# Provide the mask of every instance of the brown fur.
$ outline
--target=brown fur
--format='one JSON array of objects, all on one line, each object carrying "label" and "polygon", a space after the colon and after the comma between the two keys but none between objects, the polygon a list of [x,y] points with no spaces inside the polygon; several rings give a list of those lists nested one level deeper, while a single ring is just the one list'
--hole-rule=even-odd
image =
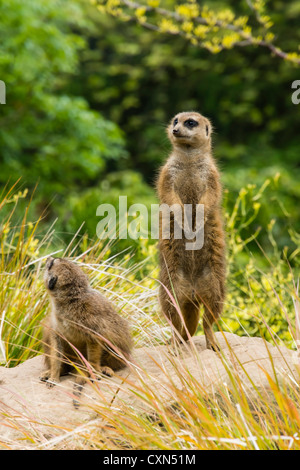
[{"label": "brown fur", "polygon": [[[184,340],[195,334],[198,325],[200,305],[204,305],[203,325],[208,349],[217,349],[212,329],[213,324],[221,314],[225,292],[225,247],[224,234],[221,213],[221,200],[222,192],[219,173],[211,152],[211,125],[208,119],[195,112],[185,112],[177,115],[173,118],[167,130],[168,135],[173,147],[172,152],[160,172],[157,183],[157,187],[160,204],[164,203],[170,206],[174,204],[192,204],[193,210],[193,227],[195,222],[195,210],[196,204],[204,204],[204,245],[200,250],[186,251],[186,241],[184,237],[180,240],[174,239],[174,216],[172,222],[173,232],[169,240],[163,239],[161,229],[159,242],[161,271],[160,276],[161,282],[171,293],[175,293],[185,324],[185,328],[177,311],[164,287],[160,286],[159,297],[162,311],[170,320],[175,328]],[[198,126],[191,128],[186,127],[188,118],[197,121]]]},{"label": "brown fur", "polygon": [[[126,320],[118,315],[111,303],[97,291],[91,288],[87,277],[77,265],[67,259],[53,258],[47,259],[44,278],[46,287],[51,297],[52,309],[45,323],[43,343],[47,368],[41,379],[48,382],[49,387],[59,381],[59,377],[71,369],[69,359],[76,362],[76,353],[72,345],[87,359],[96,373],[101,373],[109,376],[113,376],[113,371],[124,367],[124,361],[108,350],[115,348],[115,352],[128,359],[132,346],[132,341],[128,324]],[[76,384],[82,384],[85,379],[81,376],[77,376]]]}]

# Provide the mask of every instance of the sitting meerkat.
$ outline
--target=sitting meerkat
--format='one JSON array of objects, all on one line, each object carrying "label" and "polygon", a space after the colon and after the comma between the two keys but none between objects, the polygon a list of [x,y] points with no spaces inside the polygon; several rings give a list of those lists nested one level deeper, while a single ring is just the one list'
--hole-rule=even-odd
[{"label": "sitting meerkat", "polygon": [[[43,342],[47,369],[40,378],[50,387],[59,381],[60,376],[70,371],[71,367],[69,360],[78,362],[77,350],[86,358],[94,370],[98,373],[112,376],[114,372],[126,366],[122,358],[129,359],[133,344],[128,323],[125,319],[119,316],[110,302],[97,291],[91,288],[86,274],[75,264],[67,259],[51,257],[47,259],[44,277],[45,284],[51,299],[52,309],[45,322]],[[82,385],[86,379],[79,374],[76,379],[77,384]]]},{"label": "sitting meerkat", "polygon": [[[192,205],[192,225],[195,229],[196,205],[200,204],[204,205],[204,226],[203,245],[201,249],[187,249],[187,243],[191,242],[184,237],[177,239],[174,235],[175,222],[174,213],[170,212],[171,220],[170,239],[164,239],[162,235],[164,223],[164,215],[161,219],[159,244],[160,258],[160,282],[159,298],[162,311],[169,319],[184,341],[195,334],[198,325],[200,305],[204,305],[203,327],[206,338],[207,348],[216,350],[217,347],[213,333],[212,326],[221,314],[225,293],[225,239],[221,214],[221,200],[222,192],[219,173],[212,155],[211,144],[211,136],[212,128],[209,120],[197,112],[183,112],[176,115],[172,120],[167,129],[167,133],[173,148],[166,162],[160,171],[157,182],[157,189],[160,203],[170,206],[177,204],[184,210],[184,205]],[[164,286],[175,296],[186,326],[184,326],[177,307],[171,302],[170,296]]]}]

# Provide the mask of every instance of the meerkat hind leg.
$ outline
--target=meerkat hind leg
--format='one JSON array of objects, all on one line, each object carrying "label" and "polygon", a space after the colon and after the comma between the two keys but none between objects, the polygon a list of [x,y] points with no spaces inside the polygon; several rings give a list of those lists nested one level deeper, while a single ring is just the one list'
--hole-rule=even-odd
[{"label": "meerkat hind leg", "polygon": [[[101,366],[100,364],[103,351],[103,346],[98,343],[87,343],[87,357],[88,361],[95,371],[100,374],[110,377],[114,375],[114,371],[110,367],[106,366]],[[78,409],[80,405],[78,399],[80,398],[83,387],[88,380],[89,372],[81,370],[77,372],[73,389],[73,393],[76,398],[73,399],[73,404],[76,409]],[[92,378],[89,380],[93,380]]]},{"label": "meerkat hind leg", "polygon": [[[182,336],[183,328],[182,320],[178,311],[178,305],[175,306],[168,295],[163,287],[161,285],[159,293],[159,299],[161,310],[166,319],[172,324],[173,334],[173,342],[177,340],[178,341],[182,340]],[[180,302],[179,303],[180,306]]]},{"label": "meerkat hind leg", "polygon": [[77,372],[75,383],[79,385],[83,385],[86,381],[91,380],[93,381],[94,377],[90,372],[94,370],[95,374],[104,375],[110,377],[114,375],[113,369],[106,365],[102,366],[101,363],[102,356],[104,351],[104,346],[97,342],[88,342],[87,345],[87,360],[90,366],[84,369],[80,368],[80,371]]},{"label": "meerkat hind leg", "polygon": [[182,311],[183,317],[185,321],[185,326],[183,326],[182,336],[184,341],[188,341],[196,332],[199,323],[200,313],[200,309],[198,305],[192,302],[188,302],[183,305]]},{"label": "meerkat hind leg", "polygon": [[206,345],[207,349],[210,349],[217,352],[219,349],[218,345],[217,345],[213,330],[213,326],[214,322],[218,319],[219,313],[217,309],[213,313],[206,305],[205,308],[205,312],[203,318],[203,326],[204,332],[206,339]]},{"label": "meerkat hind leg", "polygon": [[49,359],[48,363],[50,368],[40,375],[40,380],[46,382],[46,385],[49,389],[59,383],[60,377],[62,371],[61,350],[61,344],[56,335],[53,335],[51,338],[49,352]]},{"label": "meerkat hind leg", "polygon": [[95,371],[99,373],[110,377],[114,375],[114,371],[108,366],[101,366],[101,361],[104,350],[103,346],[99,343],[89,343],[87,347],[87,352],[88,360]]}]

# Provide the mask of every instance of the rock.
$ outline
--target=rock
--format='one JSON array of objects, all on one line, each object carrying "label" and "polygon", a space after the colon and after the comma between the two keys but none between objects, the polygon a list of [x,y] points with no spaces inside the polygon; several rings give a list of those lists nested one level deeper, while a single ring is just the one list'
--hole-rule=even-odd
[{"label": "rock", "polygon": [[[177,355],[167,346],[144,347],[135,349],[132,364],[121,371],[114,378],[103,378],[99,381],[85,385],[80,398],[80,407],[76,409],[73,403],[73,376],[62,377],[59,384],[50,389],[38,379],[44,368],[43,355],[37,356],[14,368],[0,368],[0,444],[15,449],[30,448],[31,442],[35,449],[38,441],[41,448],[47,448],[47,443],[91,421],[98,419],[97,407],[109,407],[112,403],[114,407],[133,407],[137,412],[152,412],[151,405],[140,397],[145,389],[153,391],[155,397],[170,405],[174,404],[174,385],[182,390],[191,376],[199,383],[199,390],[214,393],[225,384],[229,390],[232,386],[229,370],[238,376],[248,394],[254,394],[258,391],[267,393],[270,388],[268,376],[274,380],[274,370],[278,380],[285,380],[299,383],[299,358],[296,352],[283,347],[278,348],[260,338],[240,337],[229,333],[217,332],[216,336],[220,349],[219,353],[206,349],[204,336],[194,337],[191,344],[181,346]],[[186,383],[181,377],[187,377]]]}]

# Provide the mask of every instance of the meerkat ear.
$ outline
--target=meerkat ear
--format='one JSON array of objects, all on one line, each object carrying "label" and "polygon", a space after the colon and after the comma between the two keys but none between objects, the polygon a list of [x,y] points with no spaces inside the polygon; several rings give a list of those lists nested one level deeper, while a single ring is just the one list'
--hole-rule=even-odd
[{"label": "meerkat ear", "polygon": [[48,286],[49,290],[53,290],[56,284],[58,278],[56,277],[58,276],[54,276],[54,275],[50,277],[48,282]]},{"label": "meerkat ear", "polygon": [[212,128],[210,123],[207,119],[205,127],[206,133],[207,138],[209,135],[210,137],[211,131],[212,133]]}]

